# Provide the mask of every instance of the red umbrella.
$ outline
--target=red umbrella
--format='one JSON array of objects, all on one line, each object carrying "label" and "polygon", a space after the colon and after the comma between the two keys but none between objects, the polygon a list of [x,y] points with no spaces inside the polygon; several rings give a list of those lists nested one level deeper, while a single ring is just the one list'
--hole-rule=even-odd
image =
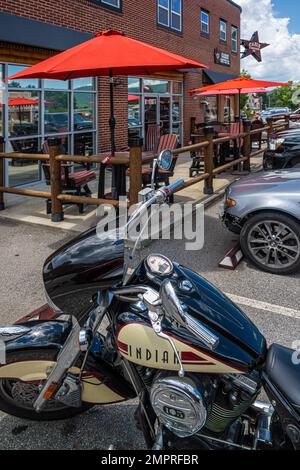
[{"label": "red umbrella", "polygon": [[209,91],[224,91],[239,90],[240,93],[243,89],[247,89],[251,88],[253,89],[260,88],[266,88],[282,86],[290,86],[294,85],[290,83],[276,82],[266,81],[262,80],[258,80],[247,78],[240,77],[230,80],[226,81],[216,84],[194,89],[191,90],[191,93]]},{"label": "red umbrella", "polygon": [[[234,79],[228,80],[217,84],[206,86],[201,88],[193,89],[189,92],[193,95],[196,92],[201,92],[201,93],[214,91],[219,92],[224,91],[230,94],[232,90],[238,90],[239,100],[239,104],[242,91],[245,89],[257,89],[274,87],[283,86],[292,86],[292,83],[274,82],[262,80],[257,80],[249,78],[240,77]],[[240,103],[239,106],[239,125],[241,131],[241,122]]]},{"label": "red umbrella", "polygon": [[143,42],[132,39],[117,31],[110,30],[97,33],[95,37],[87,41],[54,56],[8,78],[10,80],[24,78],[48,78],[65,80],[82,77],[95,76],[110,76],[110,102],[111,110],[110,123],[112,152],[115,152],[115,143],[114,134],[115,122],[113,100],[113,75],[142,75],[171,70],[194,68],[207,68],[203,64],[176,54],[171,53]]},{"label": "red umbrella", "polygon": [[[210,91],[206,91],[202,92],[192,93],[191,92],[192,96],[205,96],[226,95],[232,95],[239,94],[239,90],[237,89],[232,89],[234,90]],[[241,89],[241,94],[266,93],[269,91],[264,88],[246,88],[242,90]]]},{"label": "red umbrella", "polygon": [[139,100],[139,96],[133,95],[128,95],[128,102],[130,103],[135,102]]},{"label": "red umbrella", "polygon": [[38,99],[32,99],[24,97],[18,97],[10,99],[9,98],[8,105],[9,106],[30,106],[37,105],[38,103]]}]

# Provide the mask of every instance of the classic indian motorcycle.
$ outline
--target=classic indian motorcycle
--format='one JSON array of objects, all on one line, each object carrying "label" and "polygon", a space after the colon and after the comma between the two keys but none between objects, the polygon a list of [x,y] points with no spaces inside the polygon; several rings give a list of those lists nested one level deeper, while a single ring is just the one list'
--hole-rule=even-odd
[{"label": "classic indian motorcycle", "polygon": [[[44,281],[48,304],[20,320],[15,325],[0,327],[0,409],[9,414],[35,420],[54,420],[73,416],[94,405],[111,404],[138,397],[139,402],[135,414],[137,426],[143,431],[147,447],[154,449],[232,449],[289,448],[300,449],[300,369],[297,352],[274,343],[268,348],[264,337],[242,311],[220,291],[198,274],[160,254],[150,254],[133,269],[124,263],[124,241],[121,237],[100,239],[94,228],[64,246],[46,260],[43,271]],[[172,184],[155,190],[154,184],[142,193],[143,199],[127,224],[136,223],[153,203],[162,204],[185,182],[179,180]],[[170,163],[170,152],[163,152],[157,164],[166,169]],[[263,388],[270,402],[256,400]],[[104,321],[107,329],[103,335]]]}]

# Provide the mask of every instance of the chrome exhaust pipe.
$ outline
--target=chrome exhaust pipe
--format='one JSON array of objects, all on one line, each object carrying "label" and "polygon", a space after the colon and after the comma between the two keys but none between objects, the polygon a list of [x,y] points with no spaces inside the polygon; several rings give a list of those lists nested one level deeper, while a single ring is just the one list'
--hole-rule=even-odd
[{"label": "chrome exhaust pipe", "polygon": [[32,330],[29,328],[24,326],[14,325],[12,326],[4,326],[0,327],[0,341],[6,342],[11,341],[20,337],[30,332]]}]

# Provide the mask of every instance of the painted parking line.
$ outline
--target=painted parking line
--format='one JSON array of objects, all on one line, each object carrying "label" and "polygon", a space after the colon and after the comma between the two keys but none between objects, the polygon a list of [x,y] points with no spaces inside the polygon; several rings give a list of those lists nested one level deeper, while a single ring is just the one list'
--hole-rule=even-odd
[{"label": "painted parking line", "polygon": [[227,293],[226,295],[235,303],[242,306],[246,306],[251,307],[255,309],[267,311],[272,313],[289,317],[294,318],[300,318],[300,310],[293,309],[277,305],[248,298],[232,294]]}]

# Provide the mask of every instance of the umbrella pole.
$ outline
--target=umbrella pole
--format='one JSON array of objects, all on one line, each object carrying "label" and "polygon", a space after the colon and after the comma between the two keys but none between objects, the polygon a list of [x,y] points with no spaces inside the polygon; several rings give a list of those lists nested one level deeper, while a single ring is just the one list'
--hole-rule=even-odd
[{"label": "umbrella pole", "polygon": [[[239,87],[239,97],[238,101],[239,111],[239,135],[241,132],[241,90]],[[239,146],[238,154],[238,158],[240,158],[241,154],[240,146],[241,140],[239,136],[238,143],[238,148]]]},{"label": "umbrella pole", "polygon": [[[110,115],[109,124],[110,130],[111,152],[112,156],[114,156],[116,150],[115,141],[115,130],[116,122],[114,114],[114,91],[113,72],[111,68],[109,71],[110,93]],[[117,188],[118,172],[116,166],[112,164],[112,179],[111,183],[112,195],[112,199],[117,199]]]},{"label": "umbrella pole", "polygon": [[109,72],[110,86],[110,114],[109,125],[110,129],[111,149],[112,155],[114,155],[116,149],[115,144],[115,130],[116,122],[114,114],[114,92],[113,73],[111,68]]}]

